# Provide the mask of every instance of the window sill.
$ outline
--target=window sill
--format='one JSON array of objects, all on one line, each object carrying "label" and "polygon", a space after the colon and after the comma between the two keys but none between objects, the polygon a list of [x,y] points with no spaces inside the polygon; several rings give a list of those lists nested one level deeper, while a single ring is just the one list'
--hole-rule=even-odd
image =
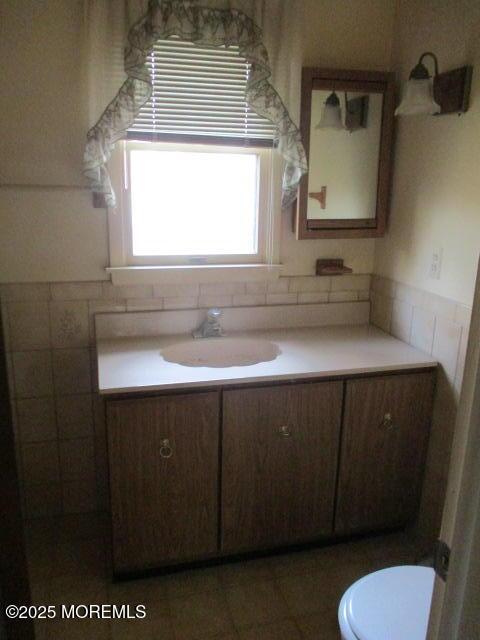
[{"label": "window sill", "polygon": [[107,273],[111,276],[113,285],[152,284],[208,283],[225,282],[271,281],[278,279],[282,268],[281,264],[245,264],[241,265],[235,264],[219,264],[217,265],[185,265],[110,267],[106,268]]}]

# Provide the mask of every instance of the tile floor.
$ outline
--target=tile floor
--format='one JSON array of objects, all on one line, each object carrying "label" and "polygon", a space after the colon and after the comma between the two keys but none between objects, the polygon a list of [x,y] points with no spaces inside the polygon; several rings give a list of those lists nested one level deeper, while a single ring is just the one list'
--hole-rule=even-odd
[{"label": "tile floor", "polygon": [[142,620],[60,620],[46,621],[36,625],[39,640],[130,640],[340,640],[336,615],[339,600],[343,592],[354,580],[371,571],[387,566],[415,562],[417,552],[412,538],[407,533],[398,533],[306,551],[128,582],[114,583],[110,582],[107,543],[108,529],[103,517],[91,516],[66,516],[59,520],[39,520],[31,522],[27,530],[27,548],[34,604],[146,604],[147,617]]}]

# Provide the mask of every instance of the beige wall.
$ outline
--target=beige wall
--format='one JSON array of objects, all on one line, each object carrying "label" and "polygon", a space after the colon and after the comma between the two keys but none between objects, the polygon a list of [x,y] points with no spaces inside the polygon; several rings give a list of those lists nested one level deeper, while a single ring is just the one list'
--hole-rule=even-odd
[{"label": "beige wall", "polygon": [[90,196],[83,186],[81,167],[87,120],[87,110],[81,65],[81,32],[83,4],[81,0],[5,0],[0,6],[0,56],[3,64],[0,79],[0,241],[0,279],[4,282],[63,280],[89,280],[106,278],[104,268],[107,263],[107,240],[105,211],[92,209]]},{"label": "beige wall", "polygon": [[[2,74],[0,80],[0,220],[2,231],[0,243],[0,282],[83,280],[106,279],[104,268],[108,262],[105,212],[92,209],[88,193],[82,190],[81,166],[88,111],[81,61],[82,0],[4,0],[0,8]],[[305,35],[305,63],[310,65],[383,69],[389,69],[394,0],[375,0],[353,3],[349,0],[307,0],[307,25]],[[370,273],[373,267],[374,240],[295,241],[288,215],[283,215],[281,258],[287,274],[313,274],[315,259],[320,256],[341,257],[359,273]]]},{"label": "beige wall", "polygon": [[[400,0],[395,24],[394,65],[404,79],[423,51],[430,50],[438,54],[441,71],[469,63],[475,66],[470,109],[464,116],[451,115],[433,118],[429,116],[399,118],[394,171],[393,204],[387,237],[376,242],[375,273],[471,305],[480,246],[480,168],[478,144],[480,139],[480,2],[473,0]],[[430,279],[429,272],[432,253],[437,248],[443,248],[443,263],[440,280]]]},{"label": "beige wall", "polygon": [[306,10],[304,65],[309,66],[319,66],[335,68],[390,70],[391,42],[393,30],[395,0],[305,0]]}]

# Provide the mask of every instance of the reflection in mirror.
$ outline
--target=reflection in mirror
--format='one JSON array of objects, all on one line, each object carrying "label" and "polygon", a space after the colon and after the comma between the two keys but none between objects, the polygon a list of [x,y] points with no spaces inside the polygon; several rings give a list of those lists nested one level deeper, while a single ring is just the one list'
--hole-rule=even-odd
[{"label": "reflection in mirror", "polygon": [[385,233],[389,208],[395,100],[395,77],[392,73],[362,70],[323,69],[305,66],[302,70],[302,90],[300,127],[310,171],[301,178],[295,220],[297,239],[334,238],[354,238],[381,237]]},{"label": "reflection in mirror", "polygon": [[312,89],[311,99],[307,219],[371,219],[376,217],[379,153],[382,127],[383,93],[324,90]]}]

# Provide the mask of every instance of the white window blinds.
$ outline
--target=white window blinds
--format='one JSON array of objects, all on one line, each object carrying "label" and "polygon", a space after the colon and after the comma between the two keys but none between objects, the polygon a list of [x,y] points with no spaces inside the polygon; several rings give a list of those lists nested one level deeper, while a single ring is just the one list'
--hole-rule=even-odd
[{"label": "white window blinds", "polygon": [[153,84],[152,98],[142,108],[128,132],[128,137],[136,139],[179,140],[181,135],[186,140],[230,144],[243,144],[250,140],[255,144],[271,146],[275,133],[275,126],[268,120],[258,115],[249,108],[245,100],[245,92],[250,64],[238,53],[238,47],[219,48],[199,46],[176,38],[171,38],[164,40],[158,40],[147,60]]}]

